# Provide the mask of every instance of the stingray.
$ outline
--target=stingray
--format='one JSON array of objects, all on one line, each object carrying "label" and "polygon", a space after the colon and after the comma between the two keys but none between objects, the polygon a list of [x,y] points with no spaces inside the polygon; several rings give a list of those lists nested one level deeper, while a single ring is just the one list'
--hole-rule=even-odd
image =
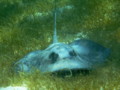
[{"label": "stingray", "polygon": [[72,42],[68,44],[62,43],[63,42],[58,42],[57,36],[56,23],[56,12],[54,12],[54,30],[53,39],[53,43],[49,45],[46,49],[42,50],[33,51],[29,53],[25,56],[16,62],[15,61],[15,66],[14,68],[15,72],[20,72],[18,71],[25,72],[32,72],[32,70],[36,69],[43,73],[49,72],[52,73],[57,71],[66,70],[92,70],[97,68],[98,67],[103,65],[106,61],[106,60],[110,53],[110,50],[99,44],[90,40],[84,39],[79,39],[75,40]]}]

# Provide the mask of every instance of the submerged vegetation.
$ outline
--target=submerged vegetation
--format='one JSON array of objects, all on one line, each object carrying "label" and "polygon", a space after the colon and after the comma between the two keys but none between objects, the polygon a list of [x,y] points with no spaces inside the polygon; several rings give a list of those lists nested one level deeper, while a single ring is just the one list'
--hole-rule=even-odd
[{"label": "submerged vegetation", "polygon": [[5,86],[5,87],[11,85],[16,86],[25,85],[32,90],[119,90],[120,88],[120,50],[120,9],[119,0],[57,0],[57,8],[59,8],[57,18],[57,27],[58,31],[59,41],[67,43],[70,42],[76,38],[86,38],[102,44],[102,45],[111,49],[111,55],[108,60],[105,66],[97,69],[91,72],[90,75],[85,76],[81,75],[77,75],[76,77],[70,77],[62,78],[51,76],[48,74],[43,75],[37,71],[32,74],[27,74],[20,72],[19,75],[14,73],[12,69],[14,62],[21,58],[29,52],[40,49],[44,49],[52,42],[53,28],[53,15],[52,15],[54,7],[54,0],[0,0],[0,87]]}]

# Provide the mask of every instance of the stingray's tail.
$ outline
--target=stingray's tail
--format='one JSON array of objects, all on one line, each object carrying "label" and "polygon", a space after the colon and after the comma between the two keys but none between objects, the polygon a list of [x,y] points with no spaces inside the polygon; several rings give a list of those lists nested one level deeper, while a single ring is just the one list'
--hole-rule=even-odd
[{"label": "stingray's tail", "polygon": [[57,33],[56,22],[56,0],[55,0],[55,4],[54,17],[54,30],[53,39],[53,43],[57,43],[58,41],[57,37]]}]

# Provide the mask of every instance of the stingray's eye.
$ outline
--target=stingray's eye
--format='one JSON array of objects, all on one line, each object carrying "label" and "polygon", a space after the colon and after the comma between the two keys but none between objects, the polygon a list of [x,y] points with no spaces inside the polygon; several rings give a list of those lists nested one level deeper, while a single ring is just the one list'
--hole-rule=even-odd
[{"label": "stingray's eye", "polygon": [[72,51],[70,51],[69,54],[71,56],[76,56],[76,54],[74,50]]},{"label": "stingray's eye", "polygon": [[49,56],[50,60],[51,58],[51,63],[55,63],[59,55],[54,52],[52,52]]}]

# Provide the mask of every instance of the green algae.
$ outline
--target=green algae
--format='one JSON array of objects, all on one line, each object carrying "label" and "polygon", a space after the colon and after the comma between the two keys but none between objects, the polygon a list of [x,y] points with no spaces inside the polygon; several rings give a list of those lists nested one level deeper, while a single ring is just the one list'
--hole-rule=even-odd
[{"label": "green algae", "polygon": [[[85,38],[90,39],[101,44],[106,47],[111,48],[111,55],[108,59],[108,63],[103,67],[91,72],[90,75],[86,76],[79,75],[75,77],[67,78],[62,78],[54,77],[49,74],[42,75],[38,70],[32,74],[20,73],[19,75],[14,73],[12,69],[14,62],[18,60],[22,57],[29,52],[40,49],[44,49],[52,42],[53,28],[53,16],[48,12],[53,10],[53,0],[1,0],[0,3],[0,86],[7,86],[12,85],[14,86],[26,84],[31,90],[104,90],[102,89],[109,90],[120,90],[119,80],[120,81],[120,52],[119,53],[120,47],[120,21],[119,17],[120,15],[120,11],[119,0],[90,0],[92,1],[86,0],[62,0],[57,3],[59,8],[63,7],[67,5],[73,5],[74,7],[69,10],[64,10],[62,14],[58,15],[57,26],[58,31],[59,41],[64,42],[70,42],[76,38]],[[40,12],[44,14],[40,18],[36,18],[36,13]],[[31,15],[33,18],[28,19]]]}]

